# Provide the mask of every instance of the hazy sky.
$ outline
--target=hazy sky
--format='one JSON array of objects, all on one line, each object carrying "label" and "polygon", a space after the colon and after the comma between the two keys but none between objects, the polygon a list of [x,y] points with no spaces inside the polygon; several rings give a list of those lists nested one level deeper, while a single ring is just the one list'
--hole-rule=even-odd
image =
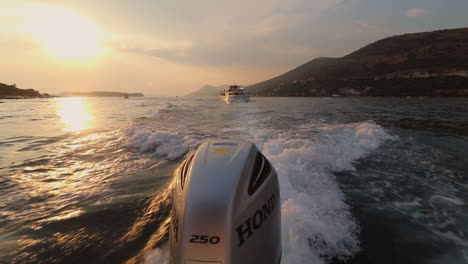
[{"label": "hazy sky", "polygon": [[273,77],[300,65],[316,57],[339,57],[381,38],[397,34],[468,26],[468,0],[247,0],[170,0],[166,1],[150,0],[45,0],[38,1],[0,0],[0,83],[16,83],[19,88],[31,88],[46,92],[110,90],[116,91],[142,92],[148,95],[183,95],[207,84],[219,85],[228,83],[251,84]]}]

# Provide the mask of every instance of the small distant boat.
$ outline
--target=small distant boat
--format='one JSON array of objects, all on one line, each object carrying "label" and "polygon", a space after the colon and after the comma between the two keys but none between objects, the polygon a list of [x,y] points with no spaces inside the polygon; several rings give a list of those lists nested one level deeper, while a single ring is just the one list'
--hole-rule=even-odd
[{"label": "small distant boat", "polygon": [[220,95],[224,97],[224,101],[227,102],[242,101],[247,102],[251,99],[249,93],[239,86],[237,85],[230,85],[228,90],[224,90],[220,91]]}]

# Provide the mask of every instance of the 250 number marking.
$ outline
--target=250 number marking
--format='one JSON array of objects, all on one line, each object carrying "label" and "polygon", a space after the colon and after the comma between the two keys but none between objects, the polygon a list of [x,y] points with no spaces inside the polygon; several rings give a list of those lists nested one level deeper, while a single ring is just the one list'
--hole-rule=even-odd
[{"label": "250 number marking", "polygon": [[199,243],[208,244],[206,243],[213,244],[218,244],[220,240],[220,237],[218,236],[197,235],[192,235],[190,241],[190,243]]}]

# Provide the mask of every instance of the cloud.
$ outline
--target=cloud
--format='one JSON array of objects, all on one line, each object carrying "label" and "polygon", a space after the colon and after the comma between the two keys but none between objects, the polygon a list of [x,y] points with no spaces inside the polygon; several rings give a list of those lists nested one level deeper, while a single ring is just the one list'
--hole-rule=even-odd
[{"label": "cloud", "polygon": [[263,67],[274,65],[281,66],[293,64],[297,64],[296,60],[301,58],[303,59],[304,54],[310,53],[310,50],[304,50],[304,48],[298,48],[286,49],[276,48],[271,44],[259,43],[262,41],[248,41],[244,39],[229,43],[215,43],[202,41],[197,44],[186,49],[170,48],[144,48],[136,46],[134,47],[121,47],[116,49],[122,52],[131,53],[144,56],[155,57],[168,61],[186,65],[194,65],[213,66],[218,67],[234,65],[250,65]]},{"label": "cloud", "polygon": [[[140,0],[138,6],[123,0],[108,0],[96,1],[76,0],[72,6],[83,12],[98,24],[106,25],[112,36],[112,40],[107,40],[108,46],[120,52],[137,54],[141,56],[154,57],[180,64],[217,66],[234,65],[289,67],[297,65],[315,57],[335,53],[333,52],[318,52],[323,36],[331,36],[325,26],[317,22],[326,15],[328,11],[343,3],[344,0],[241,0],[237,1],[227,0],[212,0],[196,1],[176,0],[166,1]],[[43,0],[47,3],[67,7],[67,3],[60,0]],[[191,44],[184,46],[178,43],[186,42]],[[110,8],[113,12],[101,12]],[[327,50],[328,46],[322,49]]]},{"label": "cloud", "polygon": [[173,61],[181,63],[186,55],[185,55],[184,51],[179,50],[175,49],[147,49],[136,47],[122,47],[117,49],[120,50],[118,51],[133,53],[141,55],[152,56],[157,57],[171,61]]},{"label": "cloud", "polygon": [[360,19],[361,20],[356,20],[355,22],[358,26],[364,30],[375,31],[382,31],[377,25],[371,24],[368,22],[364,20]]},{"label": "cloud", "polygon": [[424,16],[430,14],[430,10],[429,10],[422,8],[410,8],[412,9],[408,9],[405,11],[405,15],[409,17],[417,17]]},{"label": "cloud", "polygon": [[174,0],[155,7],[146,7],[153,10],[150,18],[146,18],[145,10],[141,10],[139,20],[152,19],[147,24],[152,26],[148,33],[166,43],[176,42],[182,39],[193,44],[189,47],[181,48],[169,45],[163,46],[142,41],[138,42],[130,34],[124,37],[129,41],[124,44],[125,48],[116,48],[120,51],[155,57],[182,64],[218,66],[233,65],[268,66],[288,67],[295,66],[318,55],[313,42],[318,40],[315,32],[325,30],[316,24],[326,11],[341,3],[343,0],[266,0],[250,1],[208,0],[202,4],[197,1],[192,1],[182,4],[180,0]]}]

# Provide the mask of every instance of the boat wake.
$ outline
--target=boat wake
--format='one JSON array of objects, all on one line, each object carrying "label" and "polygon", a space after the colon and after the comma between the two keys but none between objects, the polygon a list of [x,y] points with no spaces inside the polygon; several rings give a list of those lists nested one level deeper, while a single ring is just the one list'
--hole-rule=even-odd
[{"label": "boat wake", "polygon": [[[256,143],[278,172],[281,189],[282,206],[283,248],[283,258],[282,263],[290,264],[309,263],[325,263],[333,259],[344,260],[354,255],[360,250],[358,236],[359,226],[350,212],[350,208],[346,201],[346,197],[340,189],[333,173],[346,170],[354,170],[353,162],[364,157],[375,149],[386,140],[394,138],[384,131],[382,127],[372,122],[364,122],[342,125],[329,125],[311,128],[312,138],[303,138],[304,130],[299,137],[295,132],[289,131],[278,134],[276,130],[260,129],[248,129],[252,141]],[[166,244],[161,247],[143,254],[146,263],[166,263],[168,251]],[[191,140],[177,141],[181,147],[187,145],[195,146]],[[180,136],[174,134],[175,139]]]}]

